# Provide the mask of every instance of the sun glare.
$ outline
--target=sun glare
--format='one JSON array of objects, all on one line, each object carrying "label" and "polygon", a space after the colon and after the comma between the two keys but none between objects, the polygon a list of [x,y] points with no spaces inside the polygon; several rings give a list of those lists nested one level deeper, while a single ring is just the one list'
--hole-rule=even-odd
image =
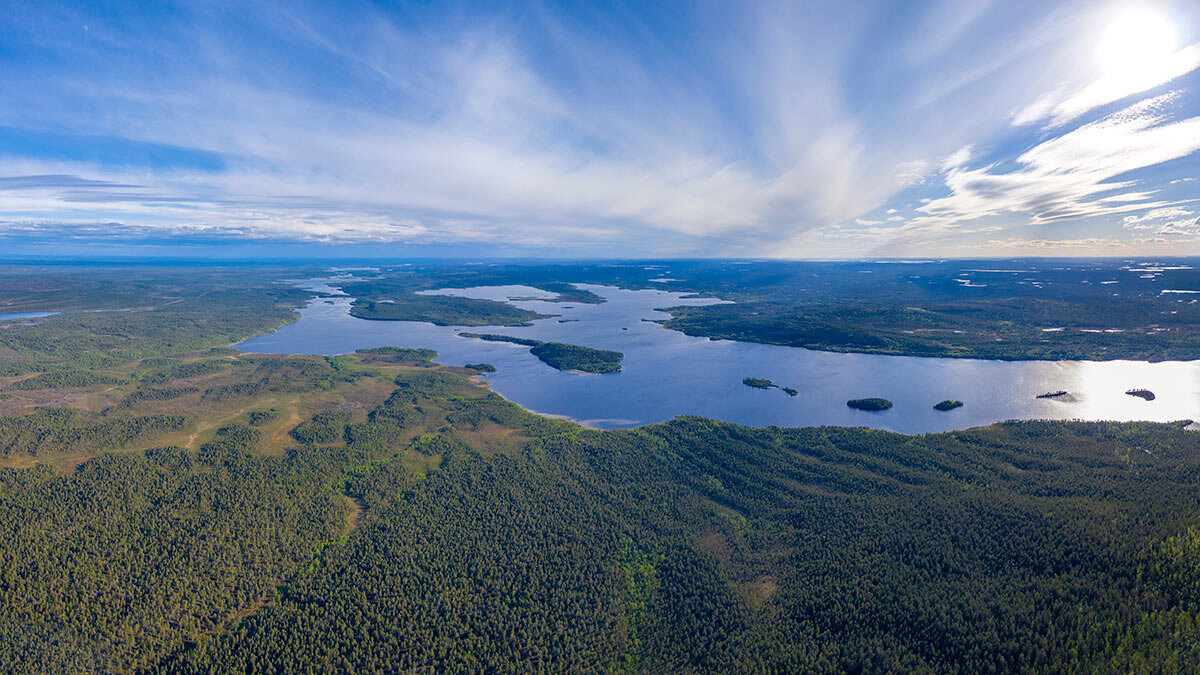
[{"label": "sun glare", "polygon": [[1131,9],[1118,14],[1103,31],[1097,45],[1097,56],[1100,66],[1108,73],[1133,71],[1154,66],[1170,56],[1177,47],[1175,30],[1168,18],[1155,11],[1144,9]]}]

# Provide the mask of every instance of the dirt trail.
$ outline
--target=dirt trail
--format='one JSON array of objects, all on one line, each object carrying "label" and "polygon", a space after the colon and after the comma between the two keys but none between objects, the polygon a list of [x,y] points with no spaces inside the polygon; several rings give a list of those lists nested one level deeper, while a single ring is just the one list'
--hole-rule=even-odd
[{"label": "dirt trail", "polygon": [[343,495],[351,507],[351,511],[347,515],[347,534],[354,532],[361,526],[364,515],[364,508],[360,500],[348,495]]}]

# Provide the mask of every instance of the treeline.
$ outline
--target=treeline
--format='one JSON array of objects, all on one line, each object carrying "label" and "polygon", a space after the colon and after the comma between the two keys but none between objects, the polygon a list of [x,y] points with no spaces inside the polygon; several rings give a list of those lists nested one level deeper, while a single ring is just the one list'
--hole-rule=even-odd
[{"label": "treeline", "polygon": [[45,373],[17,381],[5,387],[11,390],[38,390],[56,388],[78,388],[100,385],[116,385],[125,382],[122,378],[107,374],[88,370],[65,370]]},{"label": "treeline", "polygon": [[232,362],[233,369],[230,377],[223,379],[206,388],[202,397],[206,401],[213,403],[280,393],[302,393],[317,390],[329,390],[340,384],[354,381],[365,373],[354,367],[355,358],[347,356],[308,357],[303,356],[285,357],[244,355]]},{"label": "treeline", "polygon": [[175,399],[200,392],[200,388],[192,386],[163,388],[145,388],[137,390],[127,395],[118,403],[117,408],[131,408],[145,402],[155,402]]},{"label": "treeline", "polygon": [[143,375],[141,379],[142,383],[152,385],[161,384],[178,379],[185,379],[215,374],[226,370],[229,364],[227,360],[213,359],[180,362],[170,359],[155,359],[144,362],[143,367],[149,366],[153,369]]},{"label": "treeline", "polygon": [[269,410],[251,411],[247,417],[248,424],[253,427],[258,427],[266,425],[277,420],[280,416],[279,410],[274,409]]},{"label": "treeline", "polygon": [[351,416],[348,411],[339,410],[315,414],[312,419],[296,427],[290,432],[294,438],[302,443],[312,445],[327,444],[343,440],[346,425]]}]

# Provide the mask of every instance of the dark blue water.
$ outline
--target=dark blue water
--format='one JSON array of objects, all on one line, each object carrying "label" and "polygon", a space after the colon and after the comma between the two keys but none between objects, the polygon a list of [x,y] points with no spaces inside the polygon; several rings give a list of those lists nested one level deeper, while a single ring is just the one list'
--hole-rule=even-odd
[{"label": "dark blue water", "polygon": [[[667,318],[655,308],[715,302],[657,290],[632,291],[584,285],[608,301],[599,305],[521,299],[512,304],[557,317],[535,321],[531,327],[440,327],[418,322],[367,321],[349,316],[349,298],[317,299],[301,312],[301,321],[236,346],[247,352],[333,354],[386,345],[437,349],[438,362],[451,365],[485,361],[499,369],[485,378],[496,392],[534,412],[566,417],[597,428],[629,427],[690,414],[755,426],[867,426],[911,433],[963,428],[1017,418],[1156,420],[1200,419],[1200,362],[1011,362],[847,354],[691,337],[643,320]],[[555,371],[530,354],[527,347],[459,337],[457,332],[491,332],[616,350],[625,353],[622,373],[599,375]],[[551,297],[545,292],[525,286],[447,290],[443,293],[498,300]],[[872,396],[890,398],[896,407],[884,412],[856,411],[845,406],[848,399]],[[744,377],[765,378],[800,391],[794,398],[777,389],[757,390],[741,384]],[[931,406],[946,398],[963,400],[966,406],[949,412],[936,412]],[[1132,388],[1150,388],[1158,397],[1150,403],[1123,393]],[[1068,390],[1073,400],[1036,399],[1037,394]],[[329,291],[321,280],[311,280],[305,287]]]}]

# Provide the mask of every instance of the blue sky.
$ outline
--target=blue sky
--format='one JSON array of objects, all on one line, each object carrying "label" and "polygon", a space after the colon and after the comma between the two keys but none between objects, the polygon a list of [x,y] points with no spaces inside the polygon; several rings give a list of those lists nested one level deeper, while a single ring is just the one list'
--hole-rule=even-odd
[{"label": "blue sky", "polygon": [[980,0],[789,2],[372,3],[332,2],[63,3],[7,1],[0,27],[0,254],[391,255],[642,257],[750,256],[804,258],[897,256],[1200,255],[1200,5],[1191,0],[1145,2]]}]

